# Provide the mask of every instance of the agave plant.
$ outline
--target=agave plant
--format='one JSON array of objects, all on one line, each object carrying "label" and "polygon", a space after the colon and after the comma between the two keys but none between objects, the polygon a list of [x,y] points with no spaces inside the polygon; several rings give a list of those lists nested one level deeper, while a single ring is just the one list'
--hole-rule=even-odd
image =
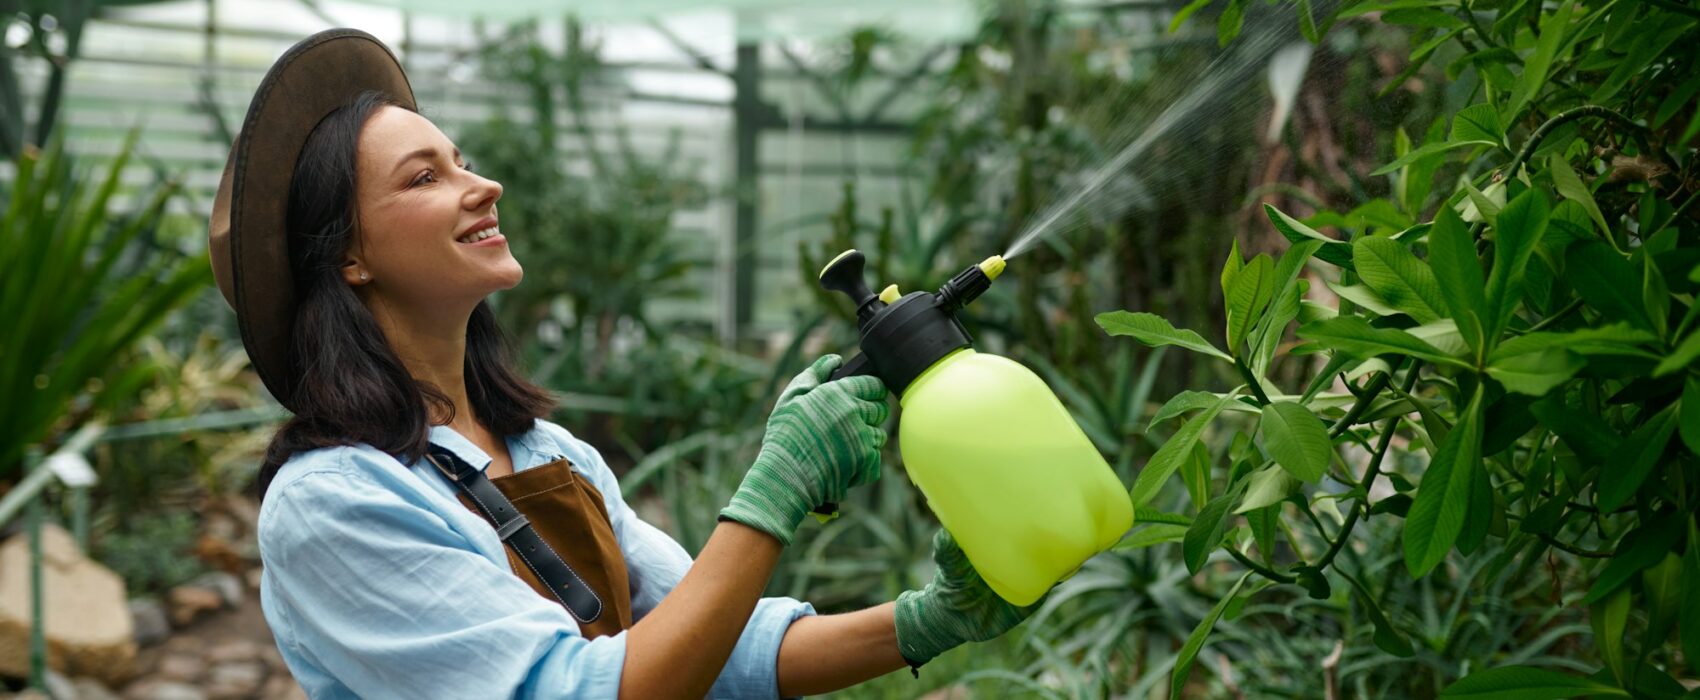
[{"label": "agave plant", "polygon": [[57,139],[43,153],[28,149],[18,158],[16,177],[4,186],[9,204],[0,221],[0,308],[8,309],[0,325],[0,426],[0,481],[18,477],[26,446],[50,440],[58,427],[93,417],[148,379],[147,365],[114,363],[114,359],[144,336],[169,313],[204,288],[210,278],[210,265],[203,255],[159,254],[156,246],[142,244],[153,239],[177,185],[168,182],[136,195],[141,208],[127,217],[110,212],[137,135],[133,132],[99,180],[91,169],[79,168]]}]

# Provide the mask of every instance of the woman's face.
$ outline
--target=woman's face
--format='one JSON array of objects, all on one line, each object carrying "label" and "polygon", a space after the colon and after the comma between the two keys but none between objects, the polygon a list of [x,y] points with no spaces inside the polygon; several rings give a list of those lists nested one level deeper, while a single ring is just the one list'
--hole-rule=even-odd
[{"label": "woman's face", "polygon": [[384,106],[365,122],[358,142],[356,207],[360,230],[344,276],[351,284],[364,285],[364,292],[405,308],[441,310],[474,304],[493,292],[517,285],[524,274],[497,226],[496,203],[503,193],[502,185],[469,171],[453,143],[428,119],[405,109]]}]

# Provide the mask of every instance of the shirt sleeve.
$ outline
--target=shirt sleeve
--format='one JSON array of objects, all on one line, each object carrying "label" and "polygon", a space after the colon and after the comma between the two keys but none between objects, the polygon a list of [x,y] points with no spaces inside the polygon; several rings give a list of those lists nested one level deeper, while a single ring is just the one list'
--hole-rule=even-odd
[{"label": "shirt sleeve", "polygon": [[[598,451],[562,428],[549,423],[572,460],[581,467],[602,494],[619,544],[625,556],[631,588],[634,623],[653,610],[684,576],[694,560],[675,539],[640,518],[623,497],[618,481]],[[811,604],[786,597],[761,598],[745,626],[735,647],[709,695],[713,698],[777,698],[777,660],[780,645],[791,623],[802,616],[816,614]]]},{"label": "shirt sleeve", "polygon": [[417,698],[421,697],[616,698],[625,652],[626,634],[586,640],[563,608],[536,595],[523,581],[476,552],[470,541],[434,512],[356,472],[344,470],[305,474],[272,493],[259,529],[262,558],[278,585],[272,593],[287,602],[289,626],[278,640],[327,671],[361,698]]}]

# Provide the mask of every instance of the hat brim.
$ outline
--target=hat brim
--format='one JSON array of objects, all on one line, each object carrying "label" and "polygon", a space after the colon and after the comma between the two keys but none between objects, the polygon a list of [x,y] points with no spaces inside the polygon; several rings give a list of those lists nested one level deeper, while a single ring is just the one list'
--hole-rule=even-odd
[{"label": "hat brim", "polygon": [[381,41],[362,31],[343,28],[318,33],[294,45],[277,60],[257,88],[225,169],[219,200],[228,192],[228,205],[217,201],[209,231],[214,270],[220,287],[237,314],[243,343],[257,372],[274,397],[290,409],[298,379],[291,365],[291,338],[297,303],[290,262],[287,223],[288,199],[296,162],[308,137],[324,118],[364,91],[378,90],[409,109],[416,109],[414,93],[398,60]]}]

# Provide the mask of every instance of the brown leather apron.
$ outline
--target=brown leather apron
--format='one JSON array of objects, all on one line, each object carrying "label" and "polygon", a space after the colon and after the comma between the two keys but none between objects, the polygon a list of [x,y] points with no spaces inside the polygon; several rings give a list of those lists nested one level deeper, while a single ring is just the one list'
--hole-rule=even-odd
[{"label": "brown leather apron", "polygon": [[[501,476],[490,480],[529,521],[538,534],[576,572],[604,603],[604,610],[595,621],[580,624],[580,631],[586,638],[613,635],[632,626],[630,593],[628,575],[601,493],[590,481],[572,469],[571,464],[563,458],[529,469]],[[519,558],[510,545],[505,547],[512,570],[540,596],[559,605],[547,585]],[[482,518],[482,514],[464,492],[456,496],[464,506]]]}]

